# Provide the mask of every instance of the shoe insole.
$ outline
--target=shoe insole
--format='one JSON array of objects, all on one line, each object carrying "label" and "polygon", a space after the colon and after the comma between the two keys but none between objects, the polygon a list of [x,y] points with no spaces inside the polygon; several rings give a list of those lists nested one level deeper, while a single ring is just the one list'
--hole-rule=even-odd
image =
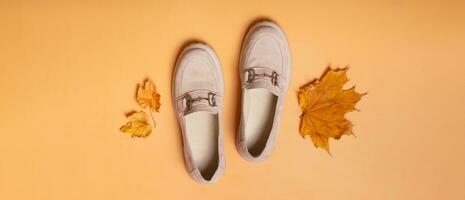
[{"label": "shoe insole", "polygon": [[218,146],[218,115],[214,114],[204,111],[197,111],[199,112],[194,112],[185,116],[186,128],[186,136],[192,153],[193,159],[201,174],[206,180],[210,180],[217,168],[219,163]]},{"label": "shoe insole", "polygon": [[269,91],[265,89],[261,88],[256,88],[252,89],[245,90],[244,96],[245,138],[248,150],[250,154],[256,157],[260,155],[264,149],[269,136],[273,125],[273,121],[275,114],[275,110],[277,102],[277,96],[273,94]]}]

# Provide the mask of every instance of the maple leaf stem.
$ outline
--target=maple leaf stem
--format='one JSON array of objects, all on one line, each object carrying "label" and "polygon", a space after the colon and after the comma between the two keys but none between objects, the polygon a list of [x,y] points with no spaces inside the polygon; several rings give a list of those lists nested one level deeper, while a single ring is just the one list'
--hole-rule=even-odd
[{"label": "maple leaf stem", "polygon": [[156,127],[156,123],[154,119],[153,113],[151,109],[149,109],[149,112],[152,120],[154,124],[154,127]]}]

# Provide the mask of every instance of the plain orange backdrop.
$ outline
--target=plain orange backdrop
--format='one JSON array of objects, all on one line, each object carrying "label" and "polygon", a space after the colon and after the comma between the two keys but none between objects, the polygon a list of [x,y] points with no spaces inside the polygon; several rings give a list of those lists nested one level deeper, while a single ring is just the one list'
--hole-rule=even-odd
[{"label": "plain orange backdrop", "polygon": [[[2,0],[0,7],[0,200],[57,200],[110,199],[114,200],[173,199],[392,199],[465,199],[465,22],[465,1],[406,1],[394,0],[372,1],[245,1],[150,1],[146,0],[88,1],[12,1]],[[182,158],[180,134],[170,101],[171,77],[176,56],[184,44],[191,40],[203,40],[215,49],[221,61],[225,78],[224,131],[225,135],[226,175],[214,185],[198,185],[186,174]],[[248,26],[259,18],[271,18],[281,25],[287,36],[291,47],[293,63],[292,83],[286,99],[277,146],[272,156],[262,164],[252,164],[242,159],[234,147],[234,135],[238,127],[239,101],[238,57],[242,40]],[[340,67],[350,65],[348,86],[356,85],[359,92],[369,92],[357,106],[362,111],[351,113],[347,116],[356,125],[354,131],[357,137],[344,137],[339,141],[331,140],[332,157],[322,150],[314,148],[310,140],[301,138],[298,131],[300,111],[295,93],[300,86],[321,75],[329,64]],[[155,115],[158,125],[147,139],[130,138],[117,130],[126,120],[124,113],[137,108],[134,96],[136,84],[149,77],[157,86],[162,97],[161,112]]]}]

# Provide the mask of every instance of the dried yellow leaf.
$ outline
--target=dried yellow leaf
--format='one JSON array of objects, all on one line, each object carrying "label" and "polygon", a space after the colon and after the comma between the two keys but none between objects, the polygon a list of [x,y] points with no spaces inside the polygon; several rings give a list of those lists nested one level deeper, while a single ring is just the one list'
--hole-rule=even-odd
[{"label": "dried yellow leaf", "polygon": [[144,138],[148,136],[152,131],[152,129],[147,119],[147,114],[143,111],[137,111],[139,112],[135,112],[128,116],[129,122],[128,122],[123,126],[119,129],[124,133],[126,133],[131,135],[134,137],[142,137]]},{"label": "dried yellow leaf", "polygon": [[138,103],[142,108],[146,108],[147,106],[153,111],[159,112],[160,106],[161,106],[160,101],[160,95],[157,93],[156,88],[154,84],[151,80],[146,80],[143,87],[139,85],[137,92],[136,99]]},{"label": "dried yellow leaf", "polygon": [[344,90],[343,87],[348,81],[347,74],[348,67],[343,69],[329,69],[326,73],[320,80],[314,81],[301,87],[298,92],[299,104],[302,111],[301,120],[300,133],[302,137],[309,135],[315,147],[319,148],[320,147],[329,152],[329,138],[340,139],[342,135],[352,135],[352,123],[345,118],[345,114],[354,110],[355,110],[355,105],[361,98],[365,94],[362,94],[355,92],[355,87]]}]

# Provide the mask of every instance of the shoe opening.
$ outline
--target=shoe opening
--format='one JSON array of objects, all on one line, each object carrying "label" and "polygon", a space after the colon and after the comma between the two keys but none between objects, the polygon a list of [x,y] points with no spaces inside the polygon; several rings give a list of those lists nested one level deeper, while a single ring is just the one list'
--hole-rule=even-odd
[{"label": "shoe opening", "polygon": [[211,180],[217,170],[219,165],[218,144],[219,126],[218,128],[219,122],[218,116],[219,115],[204,111],[197,111],[199,112],[194,112],[185,116],[186,128],[186,135],[191,151],[193,157],[194,163],[199,170],[202,176],[206,180]]},{"label": "shoe opening", "polygon": [[266,89],[260,88],[251,89],[245,90],[243,106],[244,106],[245,128],[245,139],[248,151],[252,156],[256,157],[260,156],[265,148],[272,129],[278,97]]}]

